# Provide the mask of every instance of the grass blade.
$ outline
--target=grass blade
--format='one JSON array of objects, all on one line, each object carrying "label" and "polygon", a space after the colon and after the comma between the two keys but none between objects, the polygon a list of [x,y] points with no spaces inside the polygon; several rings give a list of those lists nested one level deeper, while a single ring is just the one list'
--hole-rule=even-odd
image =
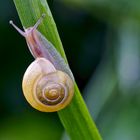
[{"label": "grass blade", "polygon": [[[77,86],[75,85],[75,95],[70,105],[64,109],[58,112],[58,114],[63,125],[72,140],[78,140],[76,139],[83,140],[101,140],[100,134],[99,134],[97,129],[91,117],[83,100]],[[32,26],[38,20],[42,13],[45,13],[47,18],[44,19],[43,23],[39,26],[39,30],[56,48],[67,62],[63,47],[59,37],[56,26],[46,0],[14,0],[19,16],[23,26],[27,28],[28,27]]]}]

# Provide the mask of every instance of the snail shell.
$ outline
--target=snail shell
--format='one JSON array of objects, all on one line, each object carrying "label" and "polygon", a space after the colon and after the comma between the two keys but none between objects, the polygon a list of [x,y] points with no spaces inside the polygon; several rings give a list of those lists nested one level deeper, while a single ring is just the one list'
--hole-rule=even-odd
[{"label": "snail shell", "polygon": [[69,104],[73,96],[74,90],[74,86],[73,82],[70,77],[66,73],[55,69],[55,68],[52,63],[48,60],[44,58],[37,58],[34,62],[33,61],[27,69],[24,75],[22,85],[24,95],[27,100],[31,105],[31,106],[40,111],[47,112],[52,112],[57,111],[62,109]]}]

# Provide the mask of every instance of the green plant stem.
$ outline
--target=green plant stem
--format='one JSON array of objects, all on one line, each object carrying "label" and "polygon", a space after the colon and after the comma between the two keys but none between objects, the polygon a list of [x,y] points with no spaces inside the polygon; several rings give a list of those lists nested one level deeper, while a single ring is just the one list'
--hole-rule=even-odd
[{"label": "green plant stem", "polygon": [[[58,112],[58,114],[63,125],[72,140],[101,140],[100,134],[99,133],[89,113],[85,104],[77,87],[75,83],[75,94],[73,99],[70,105],[64,109]],[[39,30],[48,40],[52,42],[52,43],[60,53],[67,62],[63,47],[59,37],[56,26],[46,0],[14,0],[19,16],[23,26],[27,28],[28,27],[33,26],[37,20],[38,20],[42,13],[46,13],[46,18],[44,19],[42,24],[39,26]]]},{"label": "green plant stem", "polygon": [[96,0],[58,0],[69,7],[75,7],[76,9],[80,8],[78,9],[84,10],[90,14],[91,14],[99,18],[103,21],[107,22],[115,26],[119,26],[120,22],[126,18],[130,18],[131,20],[133,19],[137,21],[138,22],[140,22],[140,11],[139,4],[140,6],[140,1],[136,0],[132,1],[120,0],[112,0],[114,1],[108,0],[104,0],[100,1]]}]

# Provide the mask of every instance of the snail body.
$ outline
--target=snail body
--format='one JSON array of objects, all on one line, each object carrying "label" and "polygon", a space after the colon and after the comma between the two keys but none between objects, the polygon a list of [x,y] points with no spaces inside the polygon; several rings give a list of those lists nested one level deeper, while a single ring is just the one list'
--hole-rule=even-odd
[{"label": "snail body", "polygon": [[32,27],[25,29],[24,28],[25,32],[21,31],[11,20],[10,22],[22,36],[24,36],[28,45],[29,49],[31,53],[35,59],[29,66],[26,71],[23,77],[22,87],[24,95],[26,99],[30,104],[31,106],[40,111],[47,112],[52,112],[60,110],[64,108],[71,102],[74,92],[74,79],[71,71],[69,67],[61,56],[50,42],[36,29],[40,23],[42,19],[41,17],[36,24]]}]

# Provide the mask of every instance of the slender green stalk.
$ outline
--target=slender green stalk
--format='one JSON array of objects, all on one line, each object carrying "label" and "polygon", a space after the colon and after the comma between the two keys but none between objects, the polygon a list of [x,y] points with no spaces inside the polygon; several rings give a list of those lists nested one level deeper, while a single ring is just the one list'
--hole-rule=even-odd
[{"label": "slender green stalk", "polygon": [[[72,140],[101,140],[100,134],[99,133],[89,113],[85,104],[77,87],[75,83],[75,94],[73,99],[70,105],[64,109],[58,112],[58,114],[63,125]],[[63,47],[59,37],[56,26],[46,0],[14,0],[17,10],[23,26],[25,27],[29,27],[33,25],[38,19],[41,15],[42,13],[46,13],[46,17],[43,22],[40,26],[39,29],[48,40],[52,42],[52,43],[60,53],[67,62]]]},{"label": "slender green stalk", "polygon": [[60,0],[59,1],[64,3],[62,4],[65,4],[70,7],[70,6],[84,10],[85,10],[91,14],[100,18],[105,21],[115,25],[119,25],[122,20],[127,17],[128,18],[136,20],[139,22],[140,22],[140,7],[139,9],[140,1],[138,0],[127,0],[129,1],[123,0],[100,0],[102,1],[96,0]]}]

